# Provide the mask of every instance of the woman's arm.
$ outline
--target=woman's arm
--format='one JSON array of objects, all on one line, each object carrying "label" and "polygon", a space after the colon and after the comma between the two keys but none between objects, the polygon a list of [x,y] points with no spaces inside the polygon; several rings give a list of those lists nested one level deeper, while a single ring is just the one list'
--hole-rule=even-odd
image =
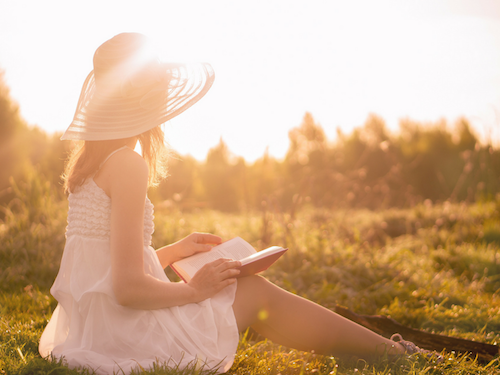
[{"label": "woman's arm", "polygon": [[169,265],[175,262],[197,253],[209,251],[212,247],[212,245],[217,245],[223,242],[220,237],[212,234],[204,233],[192,233],[183,239],[170,245],[165,246],[157,250],[158,257],[163,268],[165,268]]},{"label": "woman's arm", "polygon": [[122,305],[140,309],[154,309],[174,306],[201,301],[212,296],[225,287],[235,282],[235,276],[240,272],[234,268],[239,266],[240,262],[232,261],[227,259],[211,263],[202,268],[189,283],[166,283],[144,272],[143,245],[144,207],[147,189],[148,171],[146,163],[139,155],[131,151],[118,153],[108,160],[99,174],[106,180],[107,189],[111,198],[111,265],[113,289],[118,302]]}]

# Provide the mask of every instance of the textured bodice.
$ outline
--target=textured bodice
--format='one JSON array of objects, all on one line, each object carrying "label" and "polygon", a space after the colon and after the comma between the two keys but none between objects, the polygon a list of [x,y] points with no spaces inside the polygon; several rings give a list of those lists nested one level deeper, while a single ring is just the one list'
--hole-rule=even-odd
[{"label": "textured bodice", "polygon": [[[90,238],[109,240],[110,234],[111,200],[101,188],[96,185],[91,177],[80,187],[74,193],[70,193],[69,200],[68,223],[66,233],[67,238],[74,235]],[[149,199],[146,197],[144,217],[144,244],[148,247],[151,243],[152,235],[154,231],[153,214],[153,206]]]}]

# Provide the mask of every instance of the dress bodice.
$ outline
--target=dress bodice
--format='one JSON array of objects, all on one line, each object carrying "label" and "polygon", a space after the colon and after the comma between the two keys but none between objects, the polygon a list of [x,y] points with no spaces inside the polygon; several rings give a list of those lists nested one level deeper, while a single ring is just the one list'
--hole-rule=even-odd
[{"label": "dress bodice", "polygon": [[[109,240],[110,236],[111,200],[101,188],[97,186],[93,179],[91,177],[73,193],[69,193],[69,199],[68,224],[66,230],[66,237],[68,238],[73,235],[104,240]],[[144,245],[149,246],[151,243],[152,235],[154,231],[153,214],[153,205],[148,198],[146,198],[144,216]]]}]

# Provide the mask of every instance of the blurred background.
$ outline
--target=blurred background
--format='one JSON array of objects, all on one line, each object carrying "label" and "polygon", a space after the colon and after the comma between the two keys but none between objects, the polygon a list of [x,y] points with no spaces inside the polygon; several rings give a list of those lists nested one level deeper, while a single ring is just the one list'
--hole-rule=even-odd
[{"label": "blurred background", "polygon": [[100,44],[121,31],[139,31],[153,38],[164,60],[210,62],[216,70],[216,82],[207,96],[193,108],[166,124],[165,129],[173,154],[170,163],[170,178],[150,194],[156,202],[186,208],[206,207],[227,211],[253,210],[269,204],[287,210],[303,204],[325,207],[365,207],[371,209],[412,206],[427,199],[433,202],[490,200],[498,193],[500,120],[500,5],[495,1],[480,0],[404,1],[263,1],[241,2],[219,1],[141,1],[73,2],[41,1],[3,1],[0,16],[0,204],[6,204],[14,197],[12,182],[23,184],[35,176],[49,182],[54,193],[62,197],[60,176],[69,144],[58,139],[71,121],[83,80],[92,68],[92,54]]}]

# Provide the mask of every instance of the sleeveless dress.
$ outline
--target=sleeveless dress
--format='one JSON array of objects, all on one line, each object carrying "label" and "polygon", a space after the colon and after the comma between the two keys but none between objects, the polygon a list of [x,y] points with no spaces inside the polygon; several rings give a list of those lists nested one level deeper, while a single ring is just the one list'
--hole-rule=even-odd
[{"label": "sleeveless dress", "polygon": [[[135,368],[149,369],[155,363],[182,368],[189,364],[203,365],[209,368],[218,368],[220,372],[225,372],[231,367],[237,347],[239,335],[232,307],[237,284],[232,284],[213,297],[202,302],[155,310],[141,310],[125,307],[118,304],[112,288],[110,253],[110,226],[111,200],[91,177],[78,189],[69,195],[68,225],[66,231],[66,242],[58,274],[50,292],[59,303],[41,337],[39,351],[42,357],[63,358],[69,367],[90,367],[98,374],[129,373]],[[145,272],[165,282],[170,282],[164,272],[155,251],[150,245],[153,228],[153,204],[146,198],[144,217],[144,242],[143,251]]]}]

